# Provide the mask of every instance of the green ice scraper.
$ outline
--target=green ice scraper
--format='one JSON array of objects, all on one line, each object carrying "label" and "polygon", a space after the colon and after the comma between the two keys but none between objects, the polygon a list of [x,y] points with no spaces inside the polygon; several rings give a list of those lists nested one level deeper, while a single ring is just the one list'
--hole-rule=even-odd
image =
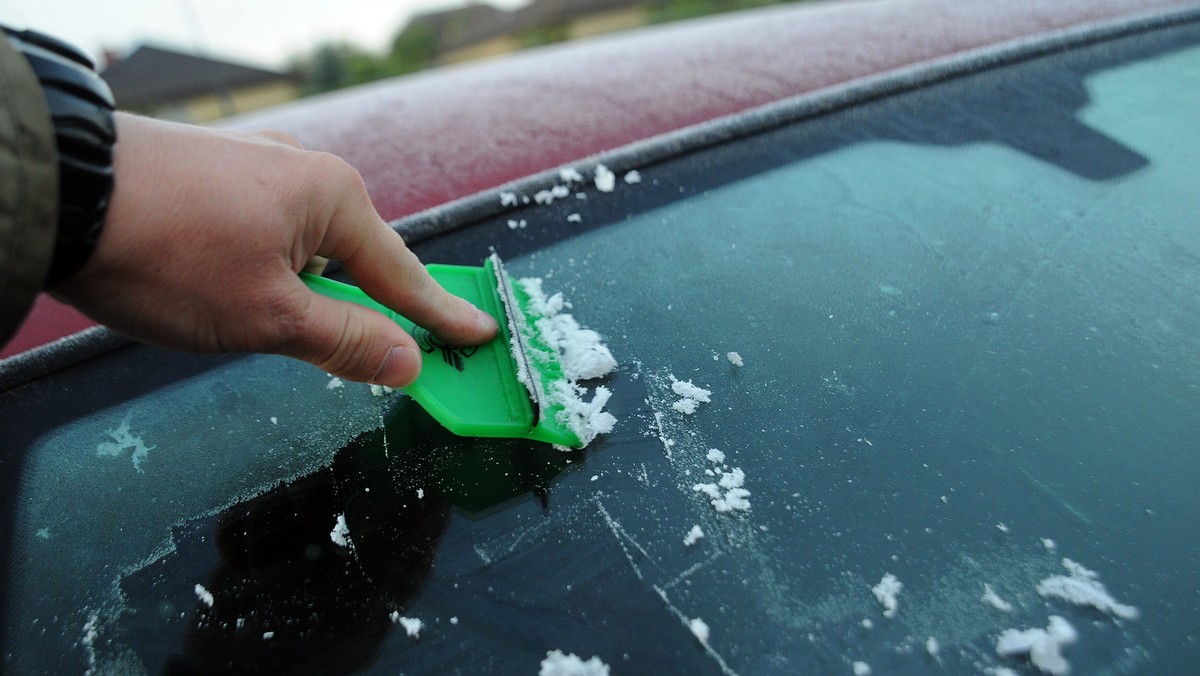
[{"label": "green ice scraper", "polygon": [[446,345],[426,330],[380,304],[357,287],[306,273],[299,273],[308,288],[330,298],[352,302],[383,313],[411,333],[422,350],[422,372],[416,381],[403,390],[452,433],[464,436],[524,438],[576,448],[583,447],[581,439],[562,418],[563,405],[553,401],[554,385],[565,380],[556,350],[545,344],[535,327],[540,316],[521,287],[511,283],[498,256],[492,254],[481,267],[428,264],[427,270],[446,290],[469,301],[495,318],[501,329],[493,340],[480,346],[460,347]]}]

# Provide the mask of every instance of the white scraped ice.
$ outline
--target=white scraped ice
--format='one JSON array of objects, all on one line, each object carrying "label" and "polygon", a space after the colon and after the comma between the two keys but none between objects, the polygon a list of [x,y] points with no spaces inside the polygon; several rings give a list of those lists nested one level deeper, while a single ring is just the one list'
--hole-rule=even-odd
[{"label": "white scraped ice", "polygon": [[[587,390],[578,382],[603,377],[616,369],[616,360],[597,332],[581,327],[572,315],[564,313],[563,309],[570,307],[559,292],[549,297],[543,289],[541,278],[523,278],[515,281],[529,298],[529,310],[538,318],[531,325],[522,311],[510,312],[510,331],[525,338],[527,349],[525,356],[537,365],[559,361],[565,379],[542,383],[537,368],[527,369],[513,347],[519,368],[518,377],[530,390],[549,400],[547,404],[562,406],[557,415],[559,423],[571,428],[586,447],[597,435],[611,432],[617,419],[603,410],[612,393],[606,388],[598,385],[591,400],[586,400]],[[549,351],[537,349],[538,344],[544,345]]]},{"label": "white scraped ice", "polygon": [[694,525],[684,538],[683,543],[687,546],[691,546],[704,537],[704,533],[699,525]]},{"label": "white scraped ice", "polygon": [[732,365],[740,367],[744,365],[743,359],[738,352],[729,351],[726,356],[728,360]]},{"label": "white scraped ice", "polygon": [[1031,663],[1041,671],[1056,676],[1060,676],[1068,673],[1070,668],[1061,651],[1062,647],[1077,640],[1077,634],[1073,627],[1064,619],[1058,616],[1050,616],[1047,629],[1036,628],[1024,630],[1008,629],[1001,633],[996,646],[997,654],[1008,657],[1028,655]]},{"label": "white scraped ice", "polygon": [[721,451],[715,448],[711,448],[706,455],[706,459],[716,464],[720,464],[724,462],[726,458],[725,454]]},{"label": "white scraped ice", "polygon": [[677,395],[694,399],[700,402],[707,403],[711,401],[711,391],[707,390],[695,385],[690,381],[681,381],[672,377],[672,389]]},{"label": "white scraped ice", "polygon": [[868,663],[861,661],[854,661],[852,664],[852,669],[855,676],[869,676],[872,672]]},{"label": "white scraped ice", "polygon": [[337,515],[336,523],[330,533],[331,540],[337,545],[343,547],[349,546],[349,530],[345,518],[345,514]]},{"label": "white scraped ice", "polygon": [[602,164],[598,164],[595,169],[595,184],[597,189],[602,192],[613,192],[615,188],[615,174],[609,168]]},{"label": "white scraped ice", "polygon": [[502,206],[515,206],[519,204],[518,196],[513,192],[500,192],[500,201]]},{"label": "white scraped ice", "polygon": [[686,397],[672,403],[672,408],[677,411],[686,415],[691,415],[696,411],[699,405],[698,401],[694,399]]},{"label": "white scraped ice", "polygon": [[884,609],[883,616],[890,619],[895,617],[898,611],[898,596],[904,585],[892,574],[886,573],[878,584],[871,589],[873,593]]},{"label": "white scraped ice", "polygon": [[541,662],[539,676],[609,676],[610,668],[596,655],[585,661],[573,653],[565,654],[561,651],[557,650],[548,651],[545,659]]},{"label": "white scraped ice", "polygon": [[927,638],[925,644],[926,652],[932,657],[938,657],[940,650],[940,645],[936,638],[931,636]]},{"label": "white scraped ice", "polygon": [[642,178],[640,174],[637,170],[631,170],[625,174],[624,179],[625,183],[630,184],[636,184],[641,182]]},{"label": "white scraped ice", "polygon": [[1037,591],[1041,596],[1058,598],[1079,606],[1089,606],[1122,619],[1133,620],[1139,616],[1138,608],[1117,602],[1107,591],[1099,579],[1098,574],[1067,558],[1062,558],[1062,564],[1068,570],[1069,576],[1052,576],[1041,581],[1037,586]]},{"label": "white scraped ice", "polygon": [[1005,612],[1012,612],[1013,606],[998,595],[989,584],[984,583],[984,592],[980,599],[998,610]]},{"label": "white scraped ice", "polygon": [[750,492],[743,487],[745,479],[744,472],[739,468],[734,468],[729,472],[722,472],[719,480],[715,483],[703,483],[694,485],[692,490],[706,494],[715,510],[721,513],[735,511],[748,511],[751,506],[749,500]]},{"label": "white scraped ice", "polygon": [[582,216],[578,213],[572,213],[567,216],[567,221],[574,223],[582,223]]},{"label": "white scraped ice", "polygon": [[699,641],[703,644],[707,644],[710,636],[710,627],[699,617],[688,619],[688,627]]},{"label": "white scraped ice", "polygon": [[573,167],[564,167],[559,169],[559,178],[565,183],[579,183],[583,182],[584,178],[582,174],[578,170]]},{"label": "white scraped ice", "polygon": [[672,403],[672,408],[677,411],[686,415],[691,415],[696,411],[700,403],[711,403],[711,391],[702,388],[695,385],[690,381],[680,381],[671,374],[672,386],[672,391],[682,398]]},{"label": "white scraped ice", "polygon": [[212,608],[214,604],[214,598],[212,593],[207,590],[202,584],[196,584],[194,588],[194,592],[199,600],[207,606],[207,607]]},{"label": "white scraped ice", "polygon": [[419,634],[424,625],[420,619],[401,616],[398,611],[394,611],[389,615],[393,623],[401,625],[405,630],[408,636],[414,638],[419,638]]},{"label": "white scraped ice", "polygon": [[344,381],[337,377],[331,377],[326,386],[330,390],[335,390],[344,387]]}]

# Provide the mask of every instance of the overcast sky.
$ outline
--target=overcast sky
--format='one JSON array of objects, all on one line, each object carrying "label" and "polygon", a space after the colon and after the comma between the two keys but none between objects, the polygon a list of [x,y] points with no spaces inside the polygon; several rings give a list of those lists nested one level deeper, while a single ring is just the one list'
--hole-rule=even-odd
[{"label": "overcast sky", "polygon": [[[147,41],[169,47],[192,49],[199,43],[213,56],[232,58],[267,67],[283,67],[289,56],[307,51],[315,43],[328,39],[348,39],[373,49],[382,49],[412,13],[465,4],[464,0],[0,0],[0,23],[38,30],[66,40],[97,58],[105,47],[125,51]],[[488,3],[505,8],[521,4],[520,0],[502,0]]]}]

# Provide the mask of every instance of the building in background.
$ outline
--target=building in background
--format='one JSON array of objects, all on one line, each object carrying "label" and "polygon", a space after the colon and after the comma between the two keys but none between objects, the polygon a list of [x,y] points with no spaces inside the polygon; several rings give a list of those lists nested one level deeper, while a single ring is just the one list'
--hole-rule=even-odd
[{"label": "building in background", "polygon": [[207,122],[234,114],[278,104],[295,98],[300,91],[300,82],[290,74],[147,45],[139,47],[127,57],[107,64],[101,75],[110,87],[119,108],[163,119],[193,123]]}]

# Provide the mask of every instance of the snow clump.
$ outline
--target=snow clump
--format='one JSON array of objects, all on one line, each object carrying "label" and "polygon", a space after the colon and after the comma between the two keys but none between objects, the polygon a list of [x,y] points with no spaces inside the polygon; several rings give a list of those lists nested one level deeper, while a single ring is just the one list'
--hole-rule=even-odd
[{"label": "snow clump", "polygon": [[680,381],[671,374],[672,386],[672,391],[681,398],[671,405],[675,410],[686,415],[690,415],[696,411],[700,403],[711,403],[711,391],[702,388],[695,385],[690,381]]},{"label": "snow clump", "polygon": [[1061,676],[1069,673],[1070,665],[1061,652],[1062,647],[1074,642],[1077,638],[1076,630],[1064,619],[1058,616],[1050,616],[1047,629],[1034,628],[1025,630],[1007,629],[999,636],[996,647],[997,654],[1005,657],[1028,655],[1030,662],[1042,672],[1056,676]]},{"label": "snow clump", "polygon": [[898,596],[904,585],[892,574],[886,573],[878,584],[871,589],[873,593],[884,609],[883,616],[890,619],[895,617],[898,611]]},{"label": "snow clump", "polygon": [[1063,558],[1062,563],[1069,573],[1068,576],[1052,576],[1041,581],[1036,588],[1042,597],[1055,597],[1080,606],[1090,606],[1121,619],[1134,620],[1139,616],[1138,608],[1117,602],[1099,581],[1098,574],[1067,558]]},{"label": "snow clump", "polygon": [[729,472],[722,472],[720,479],[715,483],[703,483],[694,485],[693,490],[706,495],[717,512],[724,513],[734,511],[748,511],[751,505],[748,499],[750,492],[744,488],[745,474],[740,468],[734,468]]},{"label": "snow clump", "polygon": [[596,655],[585,661],[573,653],[565,654],[561,651],[557,650],[548,651],[545,659],[541,662],[539,676],[609,676],[610,668]]},{"label": "snow clump", "polygon": [[400,624],[405,630],[408,636],[414,638],[419,638],[419,633],[425,624],[418,618],[412,618],[401,616],[398,611],[393,611],[390,615],[391,621],[396,624]]},{"label": "snow clump", "polygon": [[347,547],[350,545],[349,536],[349,529],[345,519],[345,514],[337,515],[336,523],[330,533],[331,542],[341,547]]},{"label": "snow clump", "polygon": [[613,192],[615,188],[615,174],[609,168],[602,164],[598,164],[595,169],[595,185],[598,190],[602,192]]}]

